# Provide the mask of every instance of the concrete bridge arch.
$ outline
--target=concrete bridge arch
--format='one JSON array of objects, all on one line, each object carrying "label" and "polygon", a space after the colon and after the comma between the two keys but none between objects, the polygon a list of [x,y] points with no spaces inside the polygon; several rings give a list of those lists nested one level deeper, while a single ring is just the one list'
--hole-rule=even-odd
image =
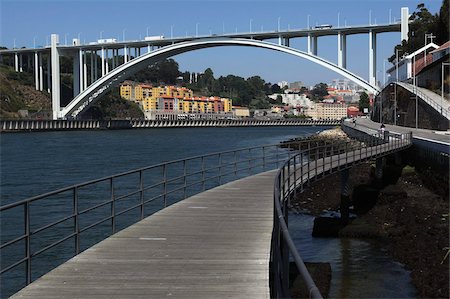
[{"label": "concrete bridge arch", "polygon": [[196,50],[222,46],[245,46],[262,48],[281,52],[305,59],[322,66],[354,82],[367,90],[371,93],[378,93],[379,89],[355,74],[333,63],[312,54],[295,49],[290,47],[257,40],[248,39],[226,38],[221,38],[213,39],[209,39],[189,41],[173,44],[153,51],[138,57],[116,68],[95,82],[82,92],[75,97],[67,106],[62,108],[56,117],[59,118],[75,118],[97,101],[109,90],[113,87],[118,85],[129,77],[145,67],[158,61],[164,59],[180,54]]}]

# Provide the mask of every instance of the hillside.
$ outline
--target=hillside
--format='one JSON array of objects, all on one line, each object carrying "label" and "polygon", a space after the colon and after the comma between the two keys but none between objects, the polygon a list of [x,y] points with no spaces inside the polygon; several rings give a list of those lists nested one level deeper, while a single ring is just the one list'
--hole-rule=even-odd
[{"label": "hillside", "polygon": [[[14,69],[8,66],[0,65],[0,119],[32,118],[33,119],[51,119],[51,95],[45,91],[41,92],[35,90],[33,75],[25,72],[21,73],[15,72]],[[88,119],[104,119],[143,118],[143,114],[138,105],[120,98],[117,87],[108,93],[97,103],[86,112],[81,118]],[[62,97],[67,97],[72,94],[72,90],[70,86],[62,85]],[[19,110],[28,110],[28,116],[19,113]]]},{"label": "hillside", "polygon": [[20,118],[19,110],[28,110],[30,117],[50,118],[51,100],[49,93],[45,92],[36,91],[34,85],[34,80],[31,74],[25,73],[27,72],[19,73],[15,72],[13,68],[2,65],[0,67],[0,119],[9,119]]}]

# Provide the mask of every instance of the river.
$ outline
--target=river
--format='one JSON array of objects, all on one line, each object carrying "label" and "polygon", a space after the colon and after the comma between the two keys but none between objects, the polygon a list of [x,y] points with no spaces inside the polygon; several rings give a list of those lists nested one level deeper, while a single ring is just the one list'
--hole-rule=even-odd
[{"label": "river", "polygon": [[[328,127],[243,127],[241,128],[178,128],[127,130],[41,132],[37,133],[14,133],[1,135],[1,181],[0,185],[1,205],[3,205],[69,185],[129,170],[172,160],[214,152],[275,143],[295,137],[310,135]],[[299,222],[292,217],[293,224],[302,223],[296,231],[296,240],[306,261],[331,261],[333,269],[332,291],[333,297],[351,294],[363,297],[404,297],[413,294],[410,284],[408,272],[385,257],[383,250],[365,241],[350,241],[352,245],[348,246],[338,239],[316,240],[310,237],[309,226],[304,223],[311,223],[309,216]],[[0,298],[5,298],[23,286],[23,267],[13,273],[1,278]],[[51,261],[64,262],[64,247],[42,256],[47,261],[35,264],[33,279],[45,272]],[[371,273],[376,273],[377,277],[386,277],[386,279],[371,281],[358,279],[353,283],[348,283],[348,277],[374,277]],[[375,259],[374,267],[361,266],[361,255],[355,252],[364,252],[363,256]],[[1,256],[3,265],[8,262],[11,252],[2,251]],[[346,252],[350,249],[354,253],[342,258],[341,252]],[[361,294],[357,290],[371,289],[369,293]],[[5,219],[1,219],[2,227],[5,227]],[[336,252],[333,257],[329,252]],[[364,288],[365,283],[371,288]],[[8,233],[2,230],[1,235]],[[23,252],[23,247],[17,251]],[[354,268],[350,265],[360,265]],[[18,231],[24,230],[21,226]],[[400,276],[400,282],[396,280]],[[391,289],[402,289],[397,291]]]}]

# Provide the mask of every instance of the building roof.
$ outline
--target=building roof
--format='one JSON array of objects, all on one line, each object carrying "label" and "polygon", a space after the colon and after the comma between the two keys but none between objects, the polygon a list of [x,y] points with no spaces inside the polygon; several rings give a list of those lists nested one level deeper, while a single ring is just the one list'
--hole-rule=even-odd
[{"label": "building roof", "polygon": [[438,49],[439,47],[439,46],[433,43],[430,43],[426,45],[412,53],[406,56],[405,55],[405,59],[411,59],[415,56],[429,49],[430,48]]},{"label": "building roof", "polygon": [[434,53],[442,51],[446,49],[450,48],[450,40],[449,40],[438,48],[434,50],[431,52],[429,53]]}]

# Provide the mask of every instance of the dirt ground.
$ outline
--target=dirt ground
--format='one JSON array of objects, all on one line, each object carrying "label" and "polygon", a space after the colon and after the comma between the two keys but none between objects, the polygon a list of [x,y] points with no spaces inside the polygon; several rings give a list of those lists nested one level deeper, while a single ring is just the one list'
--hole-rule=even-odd
[{"label": "dirt ground", "polygon": [[[370,236],[379,238],[383,243],[387,244],[388,250],[393,259],[403,264],[411,273],[412,281],[417,290],[417,296],[423,298],[449,298],[449,205],[448,198],[442,198],[424,187],[417,173],[411,170],[402,175],[395,186],[391,185],[381,191],[376,205],[366,214],[358,216],[344,231],[348,228],[349,232],[346,237],[352,236],[351,227],[363,223],[363,230],[371,230]],[[306,210],[313,215],[317,215],[326,210],[334,211],[338,210],[340,199],[340,177],[337,173],[314,183],[296,198],[291,201],[293,208],[302,211]],[[370,163],[365,163],[354,167],[350,171],[350,179],[353,186],[370,182]]]}]

